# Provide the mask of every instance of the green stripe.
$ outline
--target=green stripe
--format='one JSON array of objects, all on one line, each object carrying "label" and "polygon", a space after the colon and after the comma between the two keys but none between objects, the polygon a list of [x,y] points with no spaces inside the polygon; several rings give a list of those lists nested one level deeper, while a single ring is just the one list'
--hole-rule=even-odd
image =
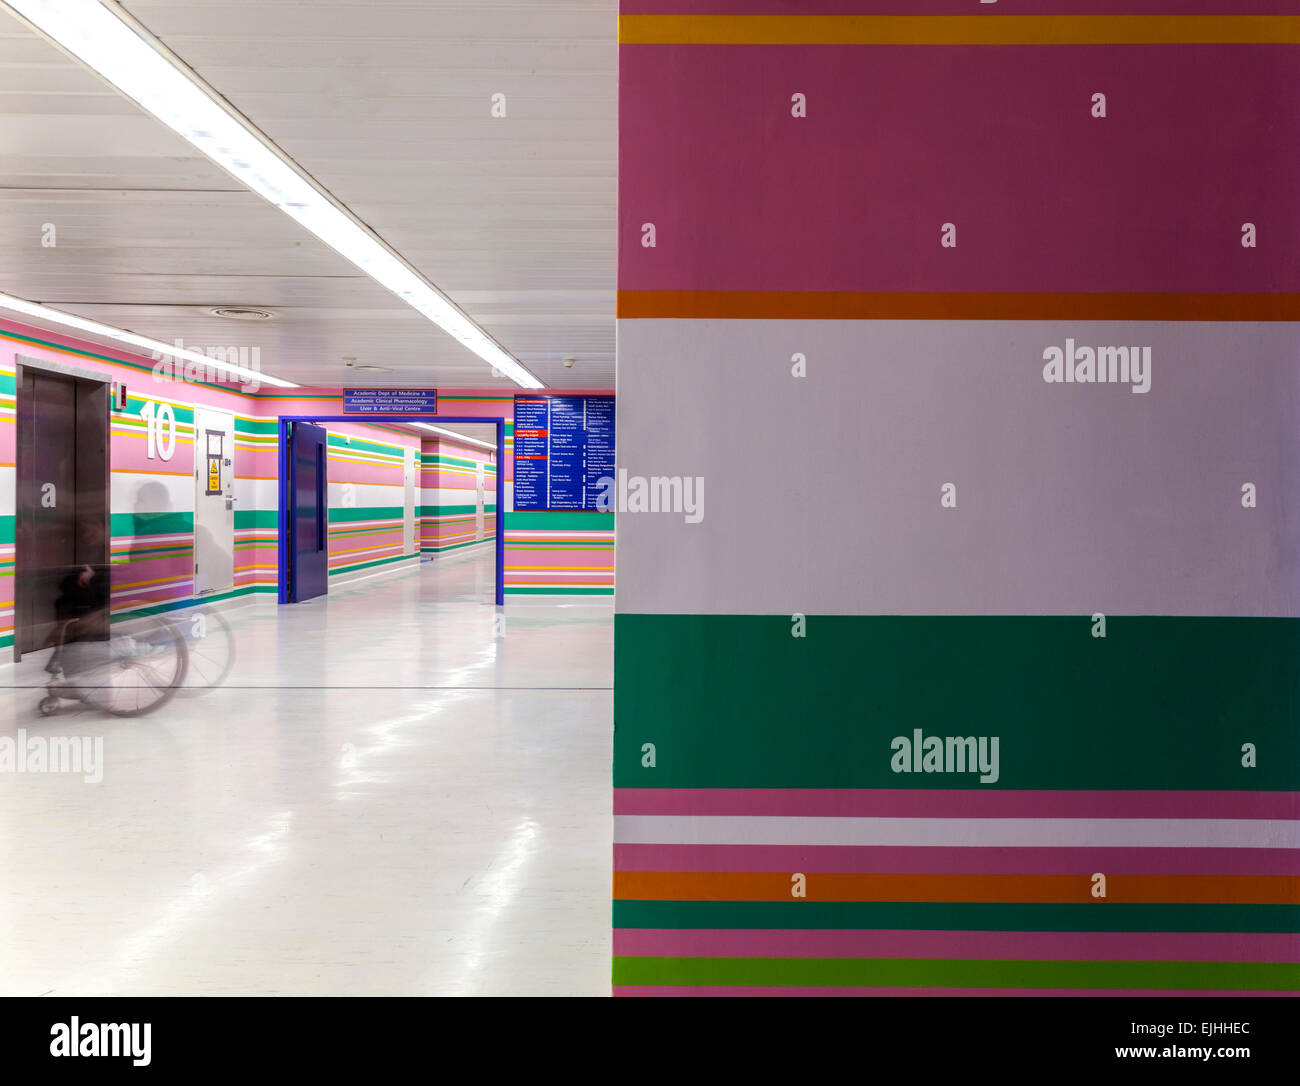
[{"label": "green stripe", "polygon": [[328,519],[330,523],[389,519],[401,522],[404,515],[404,507],[395,506],[393,507],[361,507],[345,508],[331,507],[328,511]]},{"label": "green stripe", "polygon": [[0,372],[0,395],[11,396],[16,396],[17,389],[16,384],[16,373]]},{"label": "green stripe", "polygon": [[505,517],[505,529],[530,530],[570,530],[613,531],[615,514],[590,511],[577,511],[575,512],[506,512]]},{"label": "green stripe", "polygon": [[235,421],[235,431],[237,436],[268,435],[278,435],[279,429],[279,419],[269,420],[248,419],[236,416]]},{"label": "green stripe", "polygon": [[1006,988],[1292,990],[1300,987],[1300,965],[1291,963],[1214,961],[1063,961],[813,958],[694,958],[617,956],[613,960],[613,984],[623,985],[812,986]]},{"label": "green stripe", "polygon": [[[146,403],[153,402],[149,398],[132,394],[128,395],[126,409],[121,412],[113,412],[112,421],[120,423],[124,422],[139,423],[142,433],[146,433],[148,424],[141,416],[141,410]],[[176,424],[192,427],[194,422],[194,408],[173,403],[166,397],[161,397],[171,405]],[[175,387],[183,390],[186,386],[179,382]],[[167,428],[164,426],[159,432],[165,437]],[[170,390],[170,384],[163,387]]]},{"label": "green stripe", "polygon": [[160,513],[113,513],[110,517],[110,532],[113,537],[132,537],[163,534],[187,534],[193,532],[193,514],[186,512],[162,512]]},{"label": "green stripe", "polygon": [[351,572],[400,561],[408,560],[418,556],[413,555],[399,555],[350,565],[340,566],[330,570],[328,575],[332,577],[342,573]]},{"label": "green stripe", "polygon": [[277,510],[251,510],[245,511],[235,510],[234,526],[236,530],[266,529],[271,530],[279,529],[279,514]]},{"label": "green stripe", "polygon": [[15,541],[15,533],[16,517],[13,515],[4,515],[0,517],[0,545],[12,545]]},{"label": "green stripe", "polygon": [[[474,503],[469,505],[440,505],[420,506],[420,515],[462,515],[473,514],[477,512],[477,507]],[[485,506],[485,512],[491,512],[495,510],[495,506]]]},{"label": "green stripe", "polygon": [[617,900],[612,903],[614,928],[827,930],[834,929],[1095,932],[1249,932],[1300,933],[1300,905],[1096,903],[1010,903],[750,901],[661,901]]},{"label": "green stripe", "polygon": [[[793,637],[790,616],[617,615],[615,619],[615,703],[614,774],[617,787],[982,788],[976,773],[892,773],[892,737],[923,734],[1000,737],[1000,789],[1300,789],[1300,728],[1296,728],[1300,619],[1108,617],[1106,639],[1092,638],[1089,617],[971,617],[809,616],[804,638]],[[1256,744],[1258,767],[1242,767],[1242,743]],[[642,743],[656,743],[656,767],[642,767]]]},{"label": "green stripe", "polygon": [[115,622],[174,611],[251,594],[279,592],[276,585],[247,585],[225,592],[208,594],[197,598],[186,597],[180,600],[121,611],[114,614],[111,621]]},{"label": "green stripe", "polygon": [[327,434],[328,447],[344,451],[367,453],[401,459],[403,446],[386,443],[369,441],[355,436],[347,436],[331,432]]}]

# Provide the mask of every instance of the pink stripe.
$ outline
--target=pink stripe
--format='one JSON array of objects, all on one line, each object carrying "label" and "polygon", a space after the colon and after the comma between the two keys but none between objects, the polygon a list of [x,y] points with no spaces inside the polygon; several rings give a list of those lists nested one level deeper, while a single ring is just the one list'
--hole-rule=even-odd
[{"label": "pink stripe", "polygon": [[613,986],[613,996],[778,996],[843,996],[847,997],[886,996],[1047,996],[1143,997],[1196,996],[1250,997],[1255,996],[1294,997],[1300,994],[1294,991],[1204,990],[1003,988],[900,988],[878,987],[750,987],[728,986],[627,986]]},{"label": "pink stripe", "polygon": [[[1294,142],[1268,136],[1295,128],[1300,75],[1293,46],[768,46],[625,46],[620,49],[619,288],[671,290],[1018,292],[1300,292],[1300,263],[1291,258],[1300,241],[1300,152]],[[1249,220],[1259,228],[1258,248],[1241,247],[1241,225]],[[1089,116],[1092,91],[1105,90],[1109,116]],[[806,94],[807,118],[790,117],[791,92]],[[956,224],[957,248],[941,247],[941,226]],[[656,225],[656,247],[641,245],[642,223]]]},{"label": "pink stripe", "polygon": [[1300,849],[1182,848],[1130,848],[809,846],[614,844],[615,871],[795,871],[825,873],[1074,874],[1102,871],[1119,874],[1300,875]]},{"label": "pink stripe", "polygon": [[912,930],[614,929],[613,954],[617,956],[648,957],[896,958],[1082,961],[1225,961],[1300,962],[1300,936],[1291,934],[1219,933],[1005,932]]},{"label": "pink stripe", "polygon": [[1118,791],[867,789],[650,789],[616,788],[613,813],[628,815],[721,815],[978,818],[1145,818],[1300,819],[1300,793],[1260,791]]}]

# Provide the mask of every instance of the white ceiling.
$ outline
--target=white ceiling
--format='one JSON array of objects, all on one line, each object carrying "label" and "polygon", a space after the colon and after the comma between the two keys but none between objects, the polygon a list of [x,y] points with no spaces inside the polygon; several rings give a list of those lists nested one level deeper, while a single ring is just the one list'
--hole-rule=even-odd
[{"label": "white ceiling", "polygon": [[[323,185],[443,290],[551,388],[614,386],[617,0],[140,0],[123,5]],[[259,346],[265,371],[302,384],[516,387],[275,209],[248,191],[161,124],[15,19],[0,19],[0,289],[169,342],[199,347]],[[206,315],[206,307],[247,305],[275,312],[272,321],[240,323]],[[392,371],[361,374],[344,368],[345,355]],[[506,94],[507,118],[489,115],[494,93]],[[42,225],[57,227],[57,247],[41,247]]]}]

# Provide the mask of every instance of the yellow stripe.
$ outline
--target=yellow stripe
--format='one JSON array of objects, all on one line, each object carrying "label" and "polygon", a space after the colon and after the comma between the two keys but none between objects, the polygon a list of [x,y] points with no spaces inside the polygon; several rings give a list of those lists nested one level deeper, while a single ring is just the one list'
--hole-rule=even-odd
[{"label": "yellow stripe", "polygon": [[1255,44],[1300,42],[1300,16],[1236,15],[682,15],[624,15],[619,16],[620,44],[762,44],[997,45],[1132,44]]}]

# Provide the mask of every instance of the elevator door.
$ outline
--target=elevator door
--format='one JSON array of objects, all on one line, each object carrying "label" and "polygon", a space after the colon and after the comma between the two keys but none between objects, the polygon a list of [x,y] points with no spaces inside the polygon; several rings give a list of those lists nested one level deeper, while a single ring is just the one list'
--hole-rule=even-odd
[{"label": "elevator door", "polygon": [[15,657],[53,644],[60,620],[82,618],[81,636],[86,636],[92,621],[107,629],[109,584],[108,384],[21,366],[18,393],[15,560]]},{"label": "elevator door", "polygon": [[322,427],[295,421],[290,432],[289,462],[292,474],[289,490],[292,504],[289,519],[291,534],[290,602],[299,602],[326,594],[328,589],[327,433]]}]

